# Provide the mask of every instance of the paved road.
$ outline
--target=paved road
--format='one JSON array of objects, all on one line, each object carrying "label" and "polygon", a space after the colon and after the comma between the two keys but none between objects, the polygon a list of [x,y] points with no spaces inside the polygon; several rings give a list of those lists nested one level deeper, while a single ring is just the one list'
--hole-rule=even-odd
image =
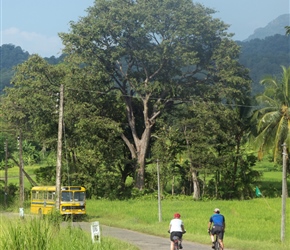
[{"label": "paved road", "polygon": [[[141,250],[170,250],[170,244],[169,237],[167,238],[149,235],[129,230],[125,229],[116,228],[103,225],[100,225],[101,235],[108,236],[127,241],[138,247]],[[196,243],[191,242],[184,240],[183,243],[184,250],[210,250],[212,245],[204,245]],[[84,222],[74,222],[74,226],[79,226],[85,230],[90,231],[90,223]]]}]

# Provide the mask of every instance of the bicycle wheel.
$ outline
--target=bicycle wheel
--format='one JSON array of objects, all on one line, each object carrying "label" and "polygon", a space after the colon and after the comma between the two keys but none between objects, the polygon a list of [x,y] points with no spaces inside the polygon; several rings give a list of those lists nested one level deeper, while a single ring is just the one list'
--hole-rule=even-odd
[{"label": "bicycle wheel", "polygon": [[179,242],[180,241],[176,240],[174,242],[174,250],[179,250]]},{"label": "bicycle wheel", "polygon": [[218,239],[216,239],[215,244],[215,250],[220,250],[220,244]]}]

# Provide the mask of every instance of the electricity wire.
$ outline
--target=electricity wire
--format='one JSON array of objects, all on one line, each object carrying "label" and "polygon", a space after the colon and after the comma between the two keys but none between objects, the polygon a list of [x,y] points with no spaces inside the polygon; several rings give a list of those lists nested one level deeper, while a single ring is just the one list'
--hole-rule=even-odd
[{"label": "electricity wire", "polygon": [[[214,102],[217,104],[221,104],[225,106],[243,107],[248,108],[261,108],[261,106],[255,105],[251,105],[233,104],[228,104],[220,102]],[[84,92],[89,92],[96,93],[101,95],[105,95],[109,93],[100,91],[92,90],[87,90],[76,88],[66,87],[66,89],[75,91]],[[193,102],[198,103],[198,101],[186,99],[174,98],[170,98],[174,101],[186,102],[188,103]],[[122,94],[122,96],[127,97],[135,98],[136,99],[141,98],[137,96],[127,95]],[[158,98],[150,97],[151,100],[161,100],[166,101],[167,99]],[[212,100],[211,103],[213,103]]]}]

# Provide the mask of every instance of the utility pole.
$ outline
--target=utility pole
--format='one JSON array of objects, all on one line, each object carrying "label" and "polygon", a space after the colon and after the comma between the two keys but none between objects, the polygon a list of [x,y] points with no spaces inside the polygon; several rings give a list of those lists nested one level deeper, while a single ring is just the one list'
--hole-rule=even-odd
[{"label": "utility pole", "polygon": [[5,208],[7,208],[7,201],[8,185],[8,140],[6,139],[4,144],[5,158],[5,189],[4,200]]},{"label": "utility pole", "polygon": [[64,86],[62,83],[60,86],[59,111],[58,130],[57,153],[56,170],[56,210],[59,210],[60,206],[61,194],[61,169],[62,165],[61,161],[62,155],[62,140],[63,120],[63,112],[64,92]]},{"label": "utility pole", "polygon": [[284,142],[282,146],[283,146],[283,161],[282,186],[282,206],[281,225],[281,240],[283,243],[285,239],[285,235],[286,229],[285,231],[286,225],[286,211],[287,185],[287,159],[288,159],[286,143]]},{"label": "utility pole", "polygon": [[19,135],[17,139],[18,140],[19,154],[19,186],[20,190],[19,195],[20,193],[19,202],[19,207],[20,217],[24,217],[24,183],[23,168],[24,170],[23,155],[22,138],[22,132],[20,128],[20,132]]},{"label": "utility pole", "polygon": [[160,180],[160,174],[159,161],[157,158],[157,172],[158,188],[158,208],[159,222],[163,221],[162,220],[161,205],[161,195]]}]

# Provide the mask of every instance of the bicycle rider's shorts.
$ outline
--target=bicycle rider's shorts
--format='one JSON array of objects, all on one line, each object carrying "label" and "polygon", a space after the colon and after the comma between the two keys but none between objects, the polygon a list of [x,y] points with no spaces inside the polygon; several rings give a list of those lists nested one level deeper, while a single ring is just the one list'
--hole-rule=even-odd
[{"label": "bicycle rider's shorts", "polygon": [[213,235],[217,234],[215,235],[219,235],[218,236],[222,241],[224,234],[224,228],[220,226],[213,226],[212,231],[211,229],[211,234]]},{"label": "bicycle rider's shorts", "polygon": [[171,232],[170,236],[170,240],[173,241],[173,236],[178,236],[181,240],[182,238],[182,234],[183,236],[182,232],[172,231],[174,232]]}]

